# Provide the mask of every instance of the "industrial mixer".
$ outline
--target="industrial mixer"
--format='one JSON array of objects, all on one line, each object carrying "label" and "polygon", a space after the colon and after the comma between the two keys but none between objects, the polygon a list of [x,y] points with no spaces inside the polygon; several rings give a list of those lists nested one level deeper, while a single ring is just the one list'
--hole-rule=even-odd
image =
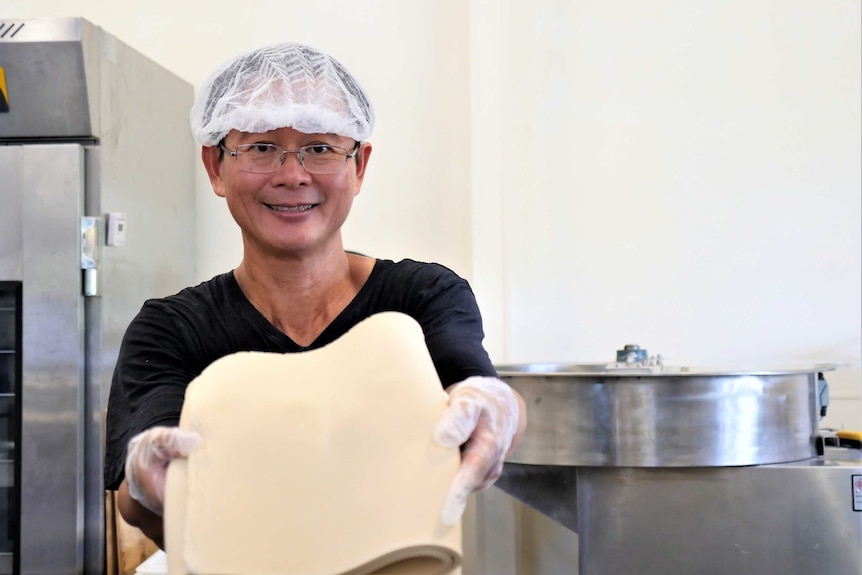
[{"label": "industrial mixer", "polygon": [[859,575],[862,571],[862,454],[859,433],[821,431],[818,424],[828,405],[828,387],[824,375],[834,366],[818,365],[802,368],[747,370],[672,367],[632,344],[617,352],[616,361],[606,364],[529,364],[496,366],[500,375],[525,398],[530,426],[496,486],[575,532],[579,538],[579,566],[568,572],[584,575],[665,575],[670,574],[735,575],[777,573],[784,575]]}]

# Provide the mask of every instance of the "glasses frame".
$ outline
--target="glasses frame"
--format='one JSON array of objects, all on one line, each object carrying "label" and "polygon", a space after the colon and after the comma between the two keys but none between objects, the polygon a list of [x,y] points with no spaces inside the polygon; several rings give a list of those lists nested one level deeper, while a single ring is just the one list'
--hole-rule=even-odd
[{"label": "glasses frame", "polygon": [[[297,154],[298,159],[302,168],[308,173],[312,175],[327,175],[339,172],[331,172],[319,173],[309,172],[304,164],[303,149],[324,146],[335,149],[342,150],[345,156],[345,165],[350,159],[355,157],[361,145],[362,141],[355,141],[355,145],[350,152],[346,147],[329,144],[311,144],[304,146],[297,150],[287,150],[276,144],[268,143],[264,144],[281,150],[278,166],[271,171],[259,172],[250,171],[241,167],[238,169],[248,173],[269,174],[277,172],[284,164],[285,160],[287,154]],[[239,159],[239,153],[241,148],[248,148],[257,145],[261,145],[261,143],[251,143],[238,145],[232,152],[222,141],[217,145],[221,150],[237,160]]]}]

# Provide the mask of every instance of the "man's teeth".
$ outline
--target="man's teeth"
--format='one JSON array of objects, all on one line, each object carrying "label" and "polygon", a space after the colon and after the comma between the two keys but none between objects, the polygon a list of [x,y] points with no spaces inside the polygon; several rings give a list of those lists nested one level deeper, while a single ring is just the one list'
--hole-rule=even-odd
[{"label": "man's teeth", "polygon": [[269,208],[275,211],[294,212],[303,212],[309,210],[314,206],[310,204],[306,205],[296,206],[284,206],[268,205]]}]

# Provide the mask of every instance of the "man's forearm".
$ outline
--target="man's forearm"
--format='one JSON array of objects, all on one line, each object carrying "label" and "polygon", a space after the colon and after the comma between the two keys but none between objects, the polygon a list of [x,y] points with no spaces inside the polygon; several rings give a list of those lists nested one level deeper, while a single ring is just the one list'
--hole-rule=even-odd
[{"label": "man's forearm", "polygon": [[143,534],[152,540],[160,549],[164,549],[163,538],[163,517],[151,511],[132,498],[129,494],[125,479],[121,484],[118,490],[117,503],[119,511],[122,517],[128,524],[141,530]]}]

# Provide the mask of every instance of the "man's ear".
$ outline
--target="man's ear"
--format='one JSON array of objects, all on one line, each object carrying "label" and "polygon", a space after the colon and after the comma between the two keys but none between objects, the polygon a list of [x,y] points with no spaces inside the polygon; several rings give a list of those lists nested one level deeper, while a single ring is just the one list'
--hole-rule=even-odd
[{"label": "man's ear", "polygon": [[224,185],[221,176],[222,163],[220,157],[222,150],[217,146],[205,146],[201,148],[201,157],[215,194],[221,197],[225,197]]},{"label": "man's ear", "polygon": [[372,150],[372,146],[370,142],[363,142],[356,154],[357,185],[358,184],[356,193],[358,193],[365,174]]}]

